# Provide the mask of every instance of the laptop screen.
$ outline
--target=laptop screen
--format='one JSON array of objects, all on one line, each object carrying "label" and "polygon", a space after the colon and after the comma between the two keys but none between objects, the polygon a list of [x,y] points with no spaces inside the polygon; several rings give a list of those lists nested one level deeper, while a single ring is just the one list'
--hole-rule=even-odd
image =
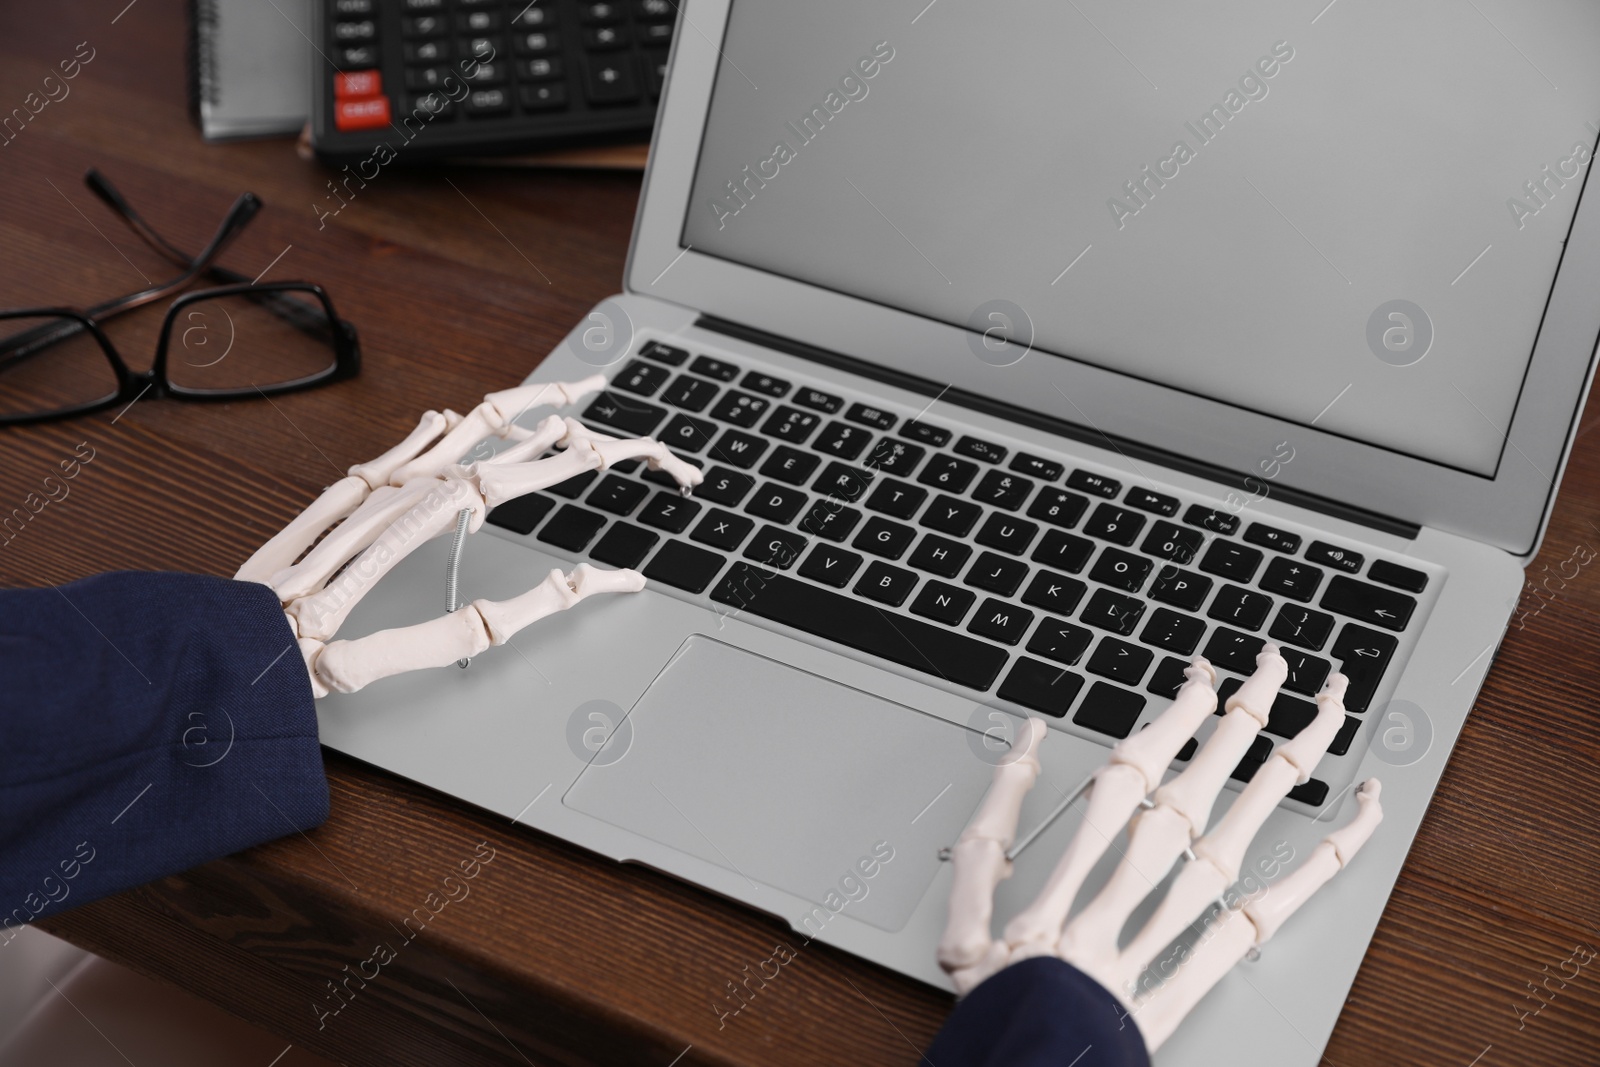
[{"label": "laptop screen", "polygon": [[1034,0],[880,6],[827,0],[799,4],[736,0],[731,9],[681,242],[701,252],[984,334],[974,353],[989,362],[1067,357],[1486,477],[1493,477],[1600,128],[1600,7],[1589,0],[1418,2],[1377,6],[1349,0],[1291,15],[1267,0],[1215,5]]}]

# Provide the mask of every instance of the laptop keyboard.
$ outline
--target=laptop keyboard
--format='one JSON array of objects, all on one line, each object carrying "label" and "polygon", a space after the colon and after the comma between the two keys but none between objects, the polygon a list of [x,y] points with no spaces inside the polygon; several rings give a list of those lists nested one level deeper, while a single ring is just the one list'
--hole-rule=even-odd
[{"label": "laptop keyboard", "polygon": [[[1294,736],[1316,716],[1314,696],[1334,669],[1348,675],[1347,720],[1329,750],[1330,758],[1347,755],[1406,634],[1419,625],[1428,573],[1137,483],[1001,444],[708,355],[650,340],[581,414],[584,423],[630,436],[653,435],[705,472],[704,483],[685,499],[668,476],[633,460],[604,473],[590,472],[492,509],[488,522],[607,565],[639,568],[653,582],[711,602],[720,611],[768,619],[1081,728],[1107,744],[1127,735],[1175,695],[1190,657],[1201,652],[1217,667],[1223,700],[1252,672],[1264,637],[1279,643],[1290,672],[1266,727],[1232,777],[1247,782],[1277,742]],[[1320,807],[1330,788],[1314,778],[1291,793],[1291,799]]]}]

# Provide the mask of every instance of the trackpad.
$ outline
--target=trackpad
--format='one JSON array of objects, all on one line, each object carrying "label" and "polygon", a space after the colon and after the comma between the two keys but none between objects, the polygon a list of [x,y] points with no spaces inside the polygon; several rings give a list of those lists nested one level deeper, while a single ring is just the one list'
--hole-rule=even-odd
[{"label": "trackpad", "polygon": [[565,805],[733,872],[885,930],[898,931],[913,912],[940,867],[937,851],[955,841],[986,789],[993,770],[967,741],[976,731],[698,634],[689,638],[564,796]]}]

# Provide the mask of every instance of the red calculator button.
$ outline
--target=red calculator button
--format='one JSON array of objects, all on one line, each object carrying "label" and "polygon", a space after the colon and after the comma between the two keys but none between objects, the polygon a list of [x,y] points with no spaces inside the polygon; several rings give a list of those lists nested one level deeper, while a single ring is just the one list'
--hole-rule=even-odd
[{"label": "red calculator button", "polygon": [[337,74],[335,82],[335,95],[338,99],[371,97],[381,95],[382,91],[381,73],[375,70],[368,70]]},{"label": "red calculator button", "polygon": [[390,106],[387,98],[381,96],[369,99],[335,101],[334,114],[336,128],[341,131],[350,131],[385,127],[390,124]]}]

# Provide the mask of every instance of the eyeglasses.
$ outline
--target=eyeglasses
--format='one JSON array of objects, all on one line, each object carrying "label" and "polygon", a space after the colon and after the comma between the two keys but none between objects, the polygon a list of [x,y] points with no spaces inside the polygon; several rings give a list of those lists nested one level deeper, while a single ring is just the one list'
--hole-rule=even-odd
[{"label": "eyeglasses", "polygon": [[[324,289],[308,282],[258,283],[212,262],[263,206],[251,192],[240,195],[201,253],[190,257],[156,233],[101,174],[90,169],[84,181],[148,246],[183,270],[172,280],[86,308],[47,307],[0,310],[0,425],[32,423],[90,413],[151,395],[193,400],[225,400],[287,393],[353,377],[359,373],[359,348],[355,326],[339,318]],[[224,285],[183,294],[170,304],[162,325],[151,372],[132,372],[102,329],[104,321],[180,291],[202,274]]]}]

